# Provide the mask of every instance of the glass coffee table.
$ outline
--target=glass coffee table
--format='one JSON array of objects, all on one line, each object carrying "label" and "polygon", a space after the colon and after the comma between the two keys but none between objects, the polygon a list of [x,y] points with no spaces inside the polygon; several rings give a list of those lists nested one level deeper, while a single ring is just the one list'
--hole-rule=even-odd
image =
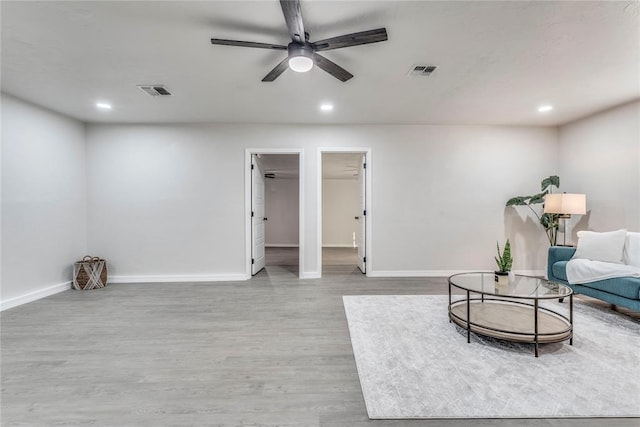
[{"label": "glass coffee table", "polygon": [[[542,343],[553,343],[569,340],[569,345],[573,344],[573,292],[569,287],[539,278],[512,274],[507,285],[500,285],[495,282],[493,273],[478,272],[457,274],[449,277],[449,305],[448,309],[450,321],[467,330],[467,342],[470,342],[471,332],[504,340],[534,344],[535,357],[538,357],[538,345]],[[562,299],[569,297],[569,317],[559,313],[550,308],[540,306],[540,301]],[[463,291],[462,299],[452,301],[452,287]]]}]

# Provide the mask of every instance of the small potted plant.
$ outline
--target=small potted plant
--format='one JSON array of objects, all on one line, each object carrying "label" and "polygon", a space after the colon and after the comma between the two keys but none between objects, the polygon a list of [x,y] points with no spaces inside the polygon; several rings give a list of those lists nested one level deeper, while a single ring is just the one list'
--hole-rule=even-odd
[{"label": "small potted plant", "polygon": [[497,255],[495,258],[498,268],[495,272],[495,282],[499,285],[504,285],[508,284],[509,278],[509,273],[511,269],[513,261],[511,254],[510,243],[508,239],[505,244],[504,249],[501,253],[498,241],[497,243]]}]

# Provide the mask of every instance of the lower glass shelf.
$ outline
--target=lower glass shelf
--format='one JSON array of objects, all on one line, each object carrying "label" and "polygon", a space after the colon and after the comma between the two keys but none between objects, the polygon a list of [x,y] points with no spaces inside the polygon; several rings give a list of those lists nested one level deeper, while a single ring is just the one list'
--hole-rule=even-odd
[{"label": "lower glass shelf", "polygon": [[[538,307],[538,331],[536,340],[534,305],[520,302],[485,298],[484,301],[478,300],[470,300],[470,328],[472,332],[492,337],[516,342],[533,343],[552,343],[566,340],[572,338],[572,325],[567,319],[547,308]],[[451,320],[462,328],[467,329],[467,300],[463,299],[452,303],[449,309],[449,316]]]}]

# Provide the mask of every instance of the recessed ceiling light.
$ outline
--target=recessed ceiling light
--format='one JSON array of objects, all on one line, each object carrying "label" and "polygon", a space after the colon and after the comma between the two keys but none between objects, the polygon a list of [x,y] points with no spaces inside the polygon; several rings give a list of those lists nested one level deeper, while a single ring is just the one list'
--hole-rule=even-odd
[{"label": "recessed ceiling light", "polygon": [[321,111],[328,112],[333,110],[334,108],[334,106],[332,104],[326,103],[320,106]]},{"label": "recessed ceiling light", "polygon": [[112,108],[111,104],[103,102],[98,102],[95,104],[97,108],[104,110],[111,110]]},{"label": "recessed ceiling light", "polygon": [[553,106],[549,105],[542,105],[544,106],[540,106],[538,109],[539,112],[547,112],[552,110],[553,108]]}]

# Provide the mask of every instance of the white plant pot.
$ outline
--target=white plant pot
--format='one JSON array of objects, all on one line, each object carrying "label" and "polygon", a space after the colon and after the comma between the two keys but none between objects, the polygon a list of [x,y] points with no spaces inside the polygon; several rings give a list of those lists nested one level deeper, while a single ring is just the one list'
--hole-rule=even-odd
[{"label": "white plant pot", "polygon": [[494,272],[494,276],[496,284],[500,286],[504,286],[508,285],[510,276],[509,272],[496,272],[498,271]]}]

